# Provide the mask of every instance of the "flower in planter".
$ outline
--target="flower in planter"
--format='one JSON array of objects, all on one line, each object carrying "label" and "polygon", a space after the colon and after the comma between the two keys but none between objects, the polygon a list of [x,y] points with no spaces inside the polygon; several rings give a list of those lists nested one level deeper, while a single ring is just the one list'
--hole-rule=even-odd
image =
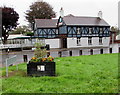
[{"label": "flower in planter", "polygon": [[32,57],[30,61],[31,62],[38,62],[38,59],[36,57]]},{"label": "flower in planter", "polygon": [[53,60],[55,59],[51,56],[50,56],[47,58],[48,62],[50,61],[51,62],[55,61]]},{"label": "flower in planter", "polygon": [[38,59],[36,57],[32,57],[33,60]]},{"label": "flower in planter", "polygon": [[43,58],[41,59],[43,63],[44,62],[46,61],[46,58]]},{"label": "flower in planter", "polygon": [[53,57],[41,58],[32,57],[30,61],[31,62],[54,62],[54,58]]},{"label": "flower in planter", "polygon": [[46,57],[47,53],[47,52],[42,43],[36,43],[35,46],[36,50],[35,48],[34,54],[34,58],[33,56],[27,65],[27,74],[31,76],[55,76],[55,65],[54,58],[52,56]]},{"label": "flower in planter", "polygon": [[44,44],[40,43],[36,43],[35,46],[36,50],[35,48],[35,54],[34,52],[35,57],[32,57],[30,61],[31,62],[54,62],[54,58],[51,56],[50,56],[46,58],[44,57],[48,54],[47,53],[46,49],[42,49],[40,48],[44,46]]}]

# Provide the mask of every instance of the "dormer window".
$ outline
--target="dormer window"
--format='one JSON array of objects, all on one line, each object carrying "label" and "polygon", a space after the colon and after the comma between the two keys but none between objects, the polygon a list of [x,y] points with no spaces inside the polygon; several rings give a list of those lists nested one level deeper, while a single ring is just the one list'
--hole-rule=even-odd
[{"label": "dormer window", "polygon": [[59,25],[58,23],[59,26],[63,24],[63,21],[61,17],[59,19]]}]

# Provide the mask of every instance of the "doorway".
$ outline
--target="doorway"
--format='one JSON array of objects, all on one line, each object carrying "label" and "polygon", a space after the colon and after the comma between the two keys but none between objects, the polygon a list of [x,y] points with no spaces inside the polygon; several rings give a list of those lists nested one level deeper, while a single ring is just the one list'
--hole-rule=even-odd
[{"label": "doorway", "polygon": [[109,51],[109,53],[112,53],[112,48],[110,48]]},{"label": "doorway", "polygon": [[69,55],[72,56],[72,51],[69,51]]},{"label": "doorway", "polygon": [[100,49],[100,54],[103,54],[103,49]]}]

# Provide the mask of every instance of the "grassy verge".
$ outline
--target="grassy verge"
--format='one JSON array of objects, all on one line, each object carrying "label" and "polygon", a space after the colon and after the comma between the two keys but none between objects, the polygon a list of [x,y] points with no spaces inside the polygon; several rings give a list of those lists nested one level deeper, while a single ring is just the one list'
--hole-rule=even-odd
[{"label": "grassy verge", "polygon": [[[46,76],[42,77],[30,77],[26,76],[26,63],[20,64],[18,65],[19,69],[19,71],[16,71],[16,67],[14,66],[9,67],[10,77],[8,78],[2,78],[2,89],[4,93],[117,93],[118,91],[118,54],[105,54],[101,55],[93,55],[83,56],[71,57],[57,58],[55,59],[56,65],[56,77],[50,77]],[[3,73],[3,77],[5,74],[5,68],[1,68],[1,69]]]}]

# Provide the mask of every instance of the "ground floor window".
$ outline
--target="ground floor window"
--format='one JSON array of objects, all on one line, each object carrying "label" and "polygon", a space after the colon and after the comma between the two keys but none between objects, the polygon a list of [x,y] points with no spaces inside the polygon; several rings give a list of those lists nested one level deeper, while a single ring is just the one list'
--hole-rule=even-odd
[{"label": "ground floor window", "polygon": [[58,53],[59,57],[62,57],[62,52],[60,50]]},{"label": "ground floor window", "polygon": [[50,52],[47,52],[47,57],[51,56],[50,55]]},{"label": "ground floor window", "polygon": [[72,56],[72,51],[69,51],[69,55]]},{"label": "ground floor window", "polygon": [[90,55],[93,55],[93,49],[90,50]]},{"label": "ground floor window", "polygon": [[112,53],[112,48],[110,48],[109,51],[109,53]]},{"label": "ground floor window", "polygon": [[119,48],[119,54],[120,52],[120,46]]},{"label": "ground floor window", "polygon": [[79,53],[79,55],[82,55],[82,50],[80,50]]},{"label": "ground floor window", "polygon": [[102,37],[99,37],[99,44],[102,45]]},{"label": "ground floor window", "polygon": [[100,49],[100,54],[103,54],[103,49]]}]

